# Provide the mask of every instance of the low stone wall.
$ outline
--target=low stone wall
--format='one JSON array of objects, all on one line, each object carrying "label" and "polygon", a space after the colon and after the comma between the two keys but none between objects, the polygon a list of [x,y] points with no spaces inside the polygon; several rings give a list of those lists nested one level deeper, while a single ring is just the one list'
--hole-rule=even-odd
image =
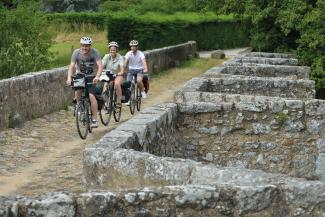
[{"label": "low stone wall", "polygon": [[[129,186],[135,185],[137,186],[141,184],[135,180],[130,181],[126,178],[120,178],[126,176],[132,176],[141,172],[137,164],[134,164],[130,161],[126,164],[118,158],[124,155],[122,149],[133,149],[139,151],[149,152],[161,156],[174,156],[178,142],[175,136],[175,130],[177,118],[177,107],[175,103],[157,105],[143,111],[125,123],[122,124],[112,131],[104,136],[100,141],[93,145],[86,147],[84,155],[84,173],[86,182],[89,187],[100,186],[111,187],[125,185]],[[142,184],[151,183],[152,181],[149,176],[140,180]],[[123,174],[123,170],[128,172]]]},{"label": "low stone wall", "polygon": [[290,66],[276,65],[256,64],[234,63],[236,64],[225,64],[225,67],[215,67],[208,70],[203,76],[208,77],[224,77],[228,75],[254,76],[257,77],[276,77],[290,79],[309,79],[310,67],[300,66]]},{"label": "low stone wall", "polygon": [[257,57],[274,58],[294,58],[295,56],[294,54],[284,53],[274,53],[258,52],[248,52],[243,56],[248,57]]},{"label": "low stone wall", "polygon": [[[179,140],[179,147],[182,147],[183,158],[190,158],[194,160],[201,161],[212,162],[217,165],[224,166],[233,166],[254,169],[259,169],[270,172],[287,174],[291,176],[302,177],[310,179],[321,178],[324,174],[320,171],[322,167],[320,166],[321,160],[317,163],[316,159],[321,156],[320,151],[317,144],[323,143],[325,137],[322,137],[325,132],[323,129],[325,117],[324,115],[314,115],[310,108],[319,102],[309,102],[305,105],[298,101],[267,101],[260,98],[259,100],[245,101],[234,103],[190,103],[184,104],[180,108],[184,115],[180,115],[177,131]],[[323,107],[325,103],[323,102],[317,109]],[[196,113],[195,117],[192,113]],[[212,111],[213,106],[215,111]]]},{"label": "low stone wall", "polygon": [[227,182],[237,175],[241,175],[247,179],[254,177],[252,182],[257,185],[229,184],[221,184],[222,182],[214,186],[198,185],[171,186],[124,191],[118,193],[108,192],[93,192],[78,194],[54,193],[40,196],[36,198],[18,197],[20,198],[0,198],[0,216],[18,216],[22,217],[37,216],[43,216],[52,217],[56,216],[75,217],[104,216],[120,217],[149,216],[160,216],[177,217],[181,216],[192,217],[202,216],[211,217],[224,217],[228,216],[239,217],[249,217],[256,216],[271,217],[275,216],[284,217],[296,216],[307,217],[325,216],[325,211],[324,207],[325,201],[324,194],[320,193],[325,191],[324,185],[319,182],[310,182],[307,186],[303,181],[283,178],[281,182],[272,181],[268,181],[269,184],[262,184],[262,181],[255,183],[257,176],[262,175],[261,179],[272,178],[263,176],[264,174],[257,173],[253,175],[244,173],[245,171],[236,171],[233,175],[231,171],[219,171],[219,174],[213,173],[209,173],[207,166],[204,171],[211,178],[223,179]]},{"label": "low stone wall", "polygon": [[145,51],[144,53],[148,62],[148,69],[150,73],[154,73],[174,67],[179,66],[181,62],[190,58],[195,57],[197,50],[197,45],[195,41],[189,41],[189,42],[182,44],[151,50]]},{"label": "low stone wall", "polygon": [[[19,118],[22,122],[37,117],[43,116],[43,115],[57,110],[62,109],[70,103],[73,97],[73,92],[71,88],[65,87],[65,83],[67,75],[67,67],[59,68],[45,71],[30,73],[8,79],[0,80],[0,130],[9,127],[10,118],[11,120],[14,116]],[[196,50],[196,42],[191,42],[182,44],[148,51],[145,52],[148,62],[149,72],[157,72],[178,65],[178,63],[187,59],[187,58],[195,56]]]},{"label": "low stone wall", "polygon": [[307,98],[311,99],[315,97],[315,82],[308,80],[297,80],[277,78],[272,78],[252,77],[246,76],[242,77],[234,76],[229,77],[219,78],[194,78],[190,80],[187,84],[181,91],[188,91],[193,92],[197,91],[204,92],[212,92],[234,94],[253,95],[270,96],[274,96],[286,98],[299,99]]},{"label": "low stone wall", "polygon": [[244,57],[240,56],[234,58],[233,62],[246,63],[255,63],[262,64],[281,65],[289,65],[294,66],[298,65],[298,60],[293,58],[275,58],[257,57]]},{"label": "low stone wall", "polygon": [[50,70],[26,74],[8,79],[0,80],[0,130],[9,126],[9,123],[14,116],[18,116],[21,122],[32,119],[57,110],[62,109],[73,99],[73,91],[69,88],[65,86],[65,83],[67,75],[67,67],[63,67]]}]

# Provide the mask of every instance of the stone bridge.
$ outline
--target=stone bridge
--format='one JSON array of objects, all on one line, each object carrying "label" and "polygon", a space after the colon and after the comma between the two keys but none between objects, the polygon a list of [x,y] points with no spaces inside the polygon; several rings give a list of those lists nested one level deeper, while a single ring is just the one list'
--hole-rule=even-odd
[{"label": "stone bridge", "polygon": [[[210,69],[201,78],[193,78],[175,93],[175,102],[156,105],[145,110],[107,134],[95,144],[87,146],[84,152],[84,181],[90,192],[80,194],[62,193],[53,193],[33,198],[22,197],[12,198],[4,198],[0,200],[0,216],[194,216],[217,216],[222,217],[231,216],[260,217],[283,216],[325,217],[325,101],[315,99],[314,81],[308,81],[309,67],[298,66],[298,60],[289,54],[257,53],[252,52],[238,57],[222,66]],[[113,187],[117,189],[113,192],[107,192]],[[133,189],[127,190],[118,190],[127,187]]]}]

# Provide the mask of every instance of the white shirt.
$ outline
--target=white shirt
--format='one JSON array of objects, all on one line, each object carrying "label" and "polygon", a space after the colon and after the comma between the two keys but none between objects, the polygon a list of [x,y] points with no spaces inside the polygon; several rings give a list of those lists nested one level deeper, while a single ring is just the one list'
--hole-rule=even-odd
[{"label": "white shirt", "polygon": [[135,54],[131,51],[128,52],[125,56],[126,61],[128,61],[128,65],[130,70],[135,70],[144,69],[144,67],[142,61],[143,60],[145,59],[145,55],[141,51],[137,50],[136,54],[134,55]]}]

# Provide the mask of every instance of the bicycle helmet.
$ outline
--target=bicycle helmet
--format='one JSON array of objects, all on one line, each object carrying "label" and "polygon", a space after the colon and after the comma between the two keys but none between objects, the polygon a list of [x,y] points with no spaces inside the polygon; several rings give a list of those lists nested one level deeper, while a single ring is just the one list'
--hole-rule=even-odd
[{"label": "bicycle helmet", "polygon": [[109,48],[113,46],[117,48],[119,47],[118,43],[114,41],[112,41],[108,43],[108,46]]},{"label": "bicycle helmet", "polygon": [[138,46],[139,43],[137,42],[139,41],[133,40],[131,41],[130,41],[129,45],[132,46]]},{"label": "bicycle helmet", "polygon": [[92,43],[92,39],[89,37],[82,37],[80,40],[80,44],[84,44],[91,45]]}]

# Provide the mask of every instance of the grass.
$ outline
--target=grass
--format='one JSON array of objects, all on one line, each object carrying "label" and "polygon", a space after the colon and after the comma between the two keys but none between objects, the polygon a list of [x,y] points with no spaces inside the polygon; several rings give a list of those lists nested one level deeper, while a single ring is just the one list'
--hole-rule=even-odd
[{"label": "grass", "polygon": [[[209,69],[217,65],[221,65],[223,62],[223,60],[217,59],[203,59],[195,58],[191,60],[182,63],[181,67],[169,69],[170,70],[163,71],[157,74],[152,74],[150,82],[150,93],[156,93],[162,89],[162,84],[166,88],[170,88],[173,89],[177,87],[182,83],[194,77],[198,77],[200,76]],[[166,83],[168,86],[166,87]]]},{"label": "grass", "polygon": [[54,40],[54,43],[50,49],[50,51],[54,54],[49,68],[52,68],[65,66],[69,64],[71,59],[71,55],[74,49],[76,49],[80,47],[79,41],[81,37],[86,35],[91,37],[93,39],[94,43],[92,47],[96,48],[100,53],[101,56],[103,57],[106,52],[107,54],[107,41],[105,36],[107,32],[97,32],[93,33],[85,32],[79,32],[75,33],[62,33],[58,34]]}]

